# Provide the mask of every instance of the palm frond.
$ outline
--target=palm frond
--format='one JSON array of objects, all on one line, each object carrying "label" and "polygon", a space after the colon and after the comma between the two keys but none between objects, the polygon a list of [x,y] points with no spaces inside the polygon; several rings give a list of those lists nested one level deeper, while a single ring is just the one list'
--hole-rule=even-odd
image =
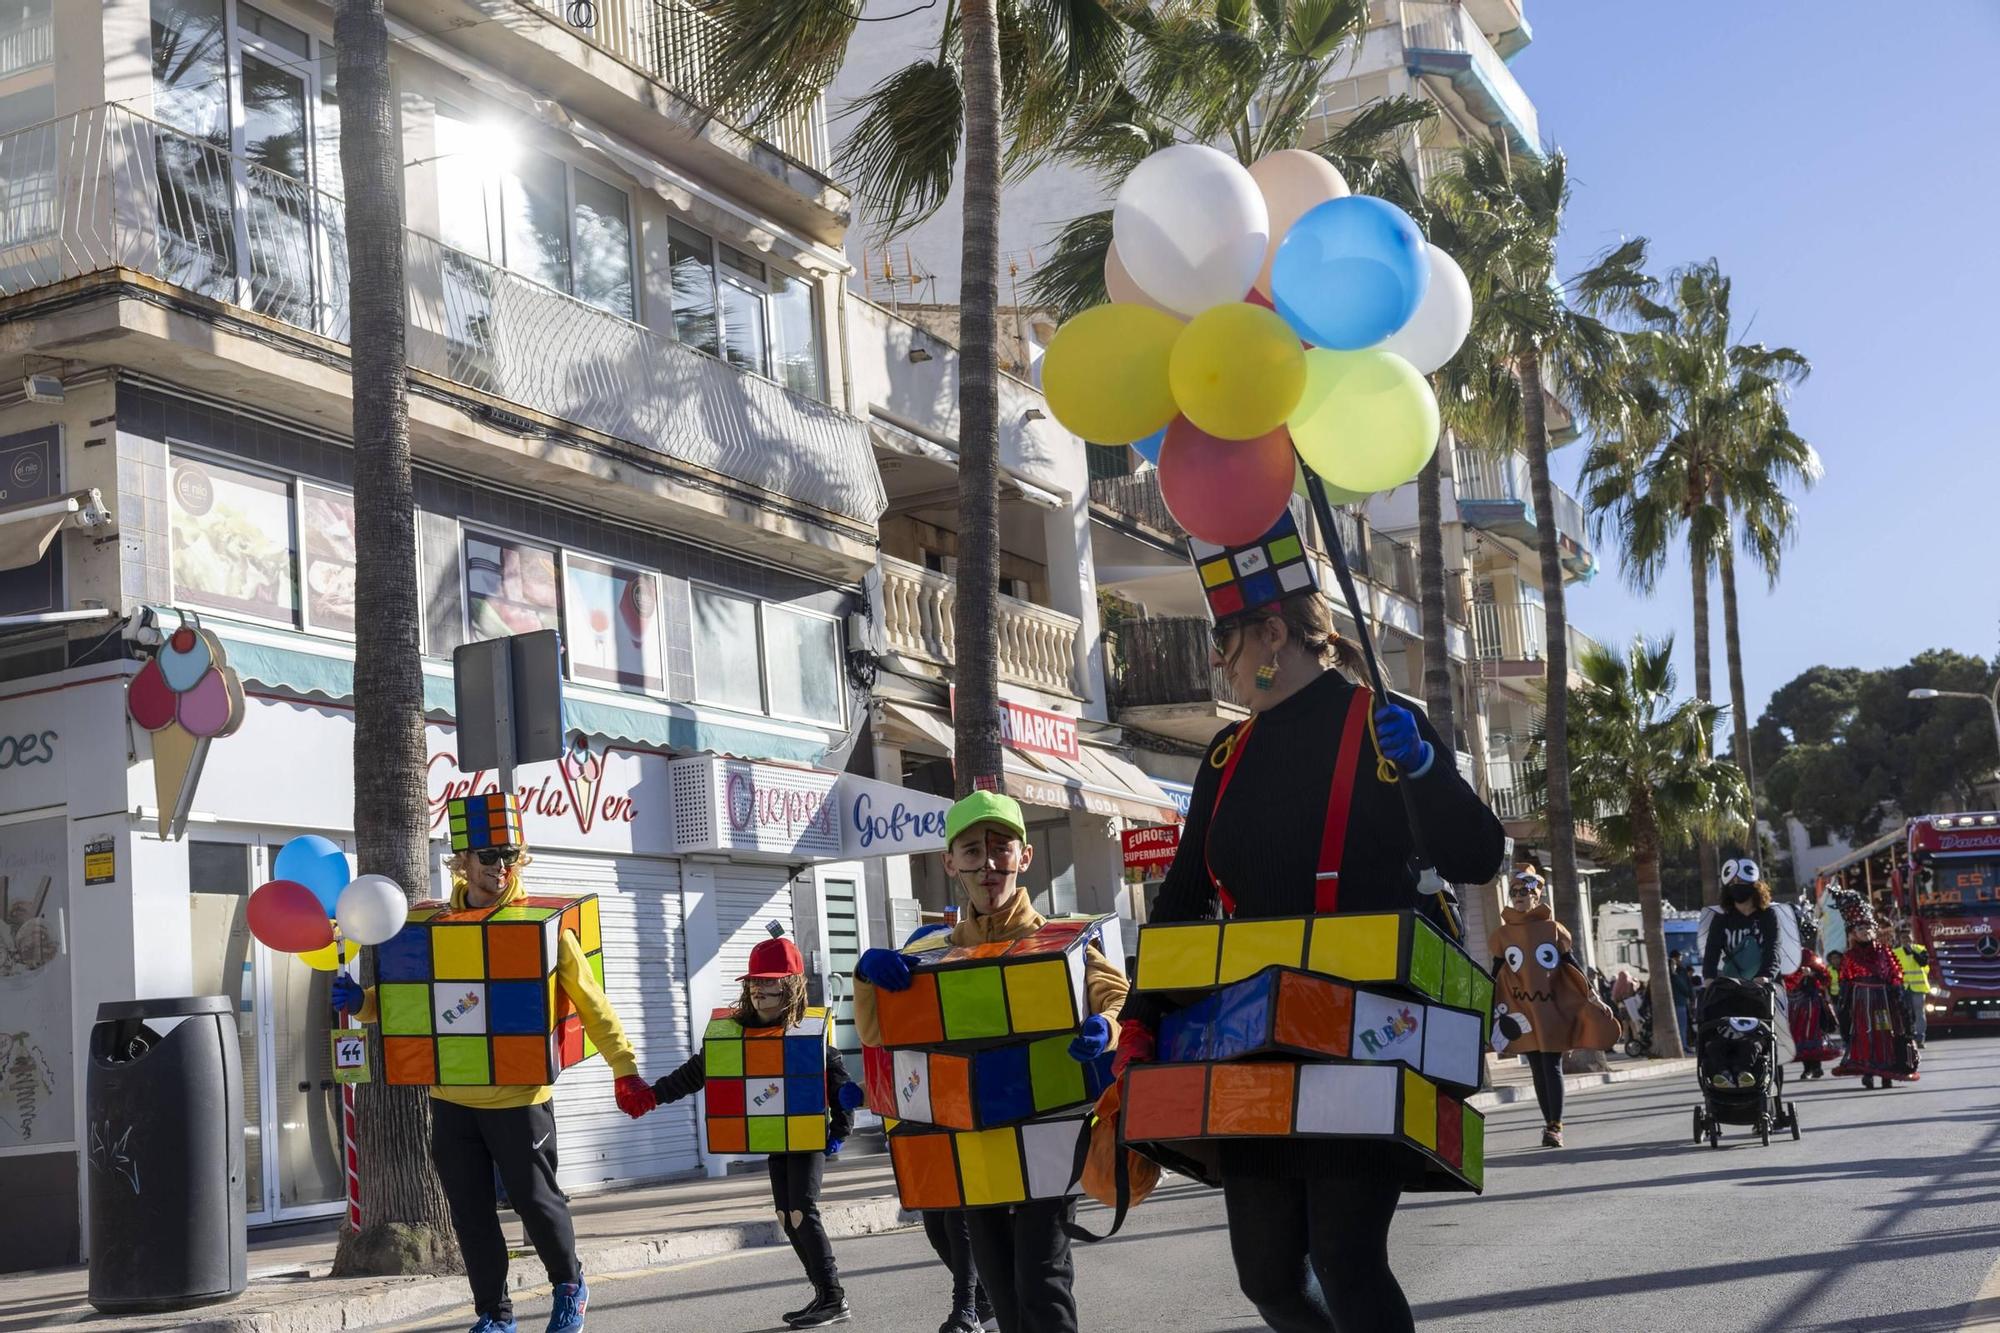
[{"label": "palm frond", "polygon": [[943,58],[916,62],[890,74],[853,105],[856,124],[836,159],[836,171],[852,184],[866,214],[886,237],[899,234],[934,214],[949,196],[962,135],[964,106],[958,67]]},{"label": "palm frond", "polygon": [[1076,218],[1062,228],[1049,255],[1031,277],[1026,294],[1031,305],[1053,311],[1061,320],[1108,300],[1104,277],[1105,260],[1112,240],[1111,213],[1107,210]]},{"label": "palm frond", "polygon": [[812,103],[831,83],[845,59],[848,43],[858,23],[860,6],[849,0],[704,0],[702,12],[722,33],[717,86],[736,90],[738,102],[753,127],[801,110]]}]

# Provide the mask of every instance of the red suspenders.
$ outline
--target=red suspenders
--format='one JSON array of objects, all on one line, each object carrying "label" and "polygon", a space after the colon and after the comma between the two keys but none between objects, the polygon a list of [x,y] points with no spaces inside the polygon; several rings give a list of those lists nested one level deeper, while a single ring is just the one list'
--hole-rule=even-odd
[{"label": "red suspenders", "polygon": [[[1342,863],[1350,807],[1369,710],[1370,692],[1364,687],[1354,688],[1342,729],[1342,737],[1332,778],[1315,879],[1315,912],[1323,914],[1338,911],[1340,867]],[[1240,726],[1231,738],[1211,816],[1211,826],[1247,744],[1255,719],[1254,715]],[[1235,900],[1208,864],[1204,847],[1205,866],[1217,890],[1225,915],[1234,916]]]}]

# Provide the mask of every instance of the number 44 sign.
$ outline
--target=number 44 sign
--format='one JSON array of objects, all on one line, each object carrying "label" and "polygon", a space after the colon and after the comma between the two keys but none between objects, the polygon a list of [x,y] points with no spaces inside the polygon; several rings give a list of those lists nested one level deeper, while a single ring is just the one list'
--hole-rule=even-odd
[{"label": "number 44 sign", "polygon": [[339,1084],[358,1084],[371,1082],[365,1034],[359,1029],[333,1031],[330,1035],[331,1047],[331,1064],[334,1081]]}]

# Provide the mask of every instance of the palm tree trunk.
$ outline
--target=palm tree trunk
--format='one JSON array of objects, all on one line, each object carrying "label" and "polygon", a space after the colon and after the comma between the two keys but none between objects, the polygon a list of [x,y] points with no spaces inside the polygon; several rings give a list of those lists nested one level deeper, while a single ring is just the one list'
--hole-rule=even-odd
[{"label": "palm tree trunk", "polygon": [[1456,746],[1455,711],[1448,661],[1449,635],[1447,621],[1441,494],[1441,465],[1436,453],[1418,477],[1419,527],[1418,531],[1419,585],[1424,668],[1423,683],[1426,708],[1438,735]]},{"label": "palm tree trunk", "polygon": [[[1693,524],[1689,528],[1690,571],[1693,602],[1693,647],[1696,696],[1704,703],[1712,702],[1711,638],[1709,600],[1709,566],[1706,552],[1693,538]],[[1714,841],[1704,833],[1696,836],[1696,847],[1704,906],[1720,902],[1719,859]]]},{"label": "palm tree trunk", "polygon": [[[412,895],[427,884],[427,805],[415,518],[406,392],[406,319],[400,141],[392,90],[384,0],[340,0],[335,21],[346,241],[349,250],[352,425],[357,551],[357,631],[355,653],[354,823],[360,872],[387,875]],[[358,1233],[343,1229],[334,1267],[338,1275],[450,1270],[459,1264],[442,1191],[429,1163],[429,1099],[421,1088],[369,1083],[357,1090],[357,1123],[363,1227]],[[372,979],[373,950],[364,955],[365,979]]]},{"label": "palm tree trunk", "polygon": [[1635,876],[1642,917],[1642,934],[1648,971],[1648,987],[1654,1020],[1652,1056],[1659,1058],[1678,1058],[1685,1054],[1674,1003],[1665,937],[1661,869],[1661,839],[1648,790],[1637,786],[1631,796]]},{"label": "palm tree trunk", "polygon": [[1001,715],[998,674],[998,326],[1001,105],[998,33],[993,0],[963,0],[959,7],[964,53],[963,77],[966,133],[961,281],[961,342],[959,408],[959,547],[955,603],[955,785],[961,796],[983,782],[998,782],[1002,773]]},{"label": "palm tree trunk", "polygon": [[[1719,580],[1722,594],[1726,657],[1730,688],[1734,753],[1735,762],[1743,774],[1748,792],[1748,808],[1744,813],[1749,823],[1751,844],[1761,842],[1757,831],[1754,763],[1749,741],[1748,701],[1744,675],[1733,544],[1726,539],[1718,549]],[[1720,511],[1725,501],[1719,481],[1712,485],[1712,500]]]}]

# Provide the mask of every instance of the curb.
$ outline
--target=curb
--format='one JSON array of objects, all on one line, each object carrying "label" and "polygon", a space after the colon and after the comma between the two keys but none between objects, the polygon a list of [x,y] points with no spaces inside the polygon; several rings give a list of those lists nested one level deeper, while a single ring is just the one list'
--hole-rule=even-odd
[{"label": "curb", "polygon": [[[1674,1060],[1650,1060],[1634,1067],[1587,1074],[1567,1076],[1564,1081],[1564,1093],[1581,1093],[1605,1086],[1663,1078],[1692,1073],[1696,1067],[1696,1060],[1690,1057]],[[1490,1110],[1519,1102],[1533,1100],[1534,1092],[1531,1084],[1510,1084],[1477,1094],[1467,1102],[1479,1110]]]},{"label": "curb", "polygon": [[[131,1330],[180,1330],[184,1333],[336,1333],[408,1321],[470,1304],[462,1274],[383,1279],[389,1286],[306,1302],[290,1302],[263,1309],[236,1309],[202,1318],[197,1310],[120,1324]],[[602,1275],[665,1266],[737,1251],[786,1244],[775,1215],[772,1220],[724,1225],[676,1233],[656,1240],[631,1240],[579,1245],[579,1258],[585,1273]],[[830,1238],[875,1234],[915,1223],[916,1217],[903,1211],[895,1195],[826,1207],[821,1215]],[[509,1287],[514,1291],[546,1285],[548,1276],[532,1250],[511,1256]],[[103,1323],[94,1310],[50,1316],[49,1324],[84,1326]],[[323,1267],[283,1270],[298,1279],[324,1278]]]}]

